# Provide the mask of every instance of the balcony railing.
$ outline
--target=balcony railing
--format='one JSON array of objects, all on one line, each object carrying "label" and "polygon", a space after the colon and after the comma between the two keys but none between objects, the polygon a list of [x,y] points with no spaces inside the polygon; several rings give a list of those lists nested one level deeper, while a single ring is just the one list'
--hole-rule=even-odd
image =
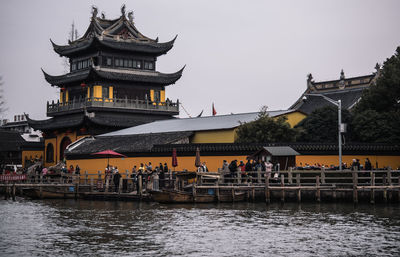
[{"label": "balcony railing", "polygon": [[179,100],[176,102],[169,101],[163,102],[155,102],[148,100],[129,99],[127,98],[122,99],[120,98],[101,98],[93,97],[91,98],[85,98],[75,99],[63,103],[57,102],[52,101],[51,103],[47,102],[47,113],[48,115],[61,113],[64,112],[78,111],[85,108],[95,108],[116,109],[138,111],[153,111],[169,113],[179,113]]}]

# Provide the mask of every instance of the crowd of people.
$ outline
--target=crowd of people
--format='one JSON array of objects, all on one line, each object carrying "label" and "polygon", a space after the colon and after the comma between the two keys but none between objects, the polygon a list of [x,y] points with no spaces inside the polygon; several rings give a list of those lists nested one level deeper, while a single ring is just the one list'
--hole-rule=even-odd
[{"label": "crowd of people", "polygon": [[[166,174],[168,174],[169,170],[167,163],[164,163],[164,165],[161,163],[153,168],[153,166],[151,162],[143,164],[142,162],[138,168],[135,164],[133,167],[130,176],[136,189],[138,194],[140,189],[139,183],[142,183],[141,188],[145,188],[149,190],[159,190],[165,188],[165,182]],[[108,165],[105,170],[105,182],[110,181],[114,184],[114,190],[117,192],[119,189],[121,176],[117,167],[112,166]]]},{"label": "crowd of people", "polygon": [[257,171],[262,171],[266,176],[268,175],[272,178],[277,179],[279,176],[280,166],[279,162],[274,164],[269,160],[264,161],[260,160],[254,160],[248,159],[246,163],[242,162],[244,161],[233,160],[229,163],[223,159],[222,170],[225,174],[225,178],[228,180],[232,180],[238,176],[239,171],[243,182],[251,182],[256,175]]},{"label": "crowd of people", "polygon": [[[369,158],[366,158],[363,166],[360,162],[360,159],[352,159],[352,163],[349,165],[343,161],[342,166],[342,170],[348,170],[346,169],[355,170],[372,170],[373,166]],[[303,165],[300,161],[300,165],[295,168],[298,170],[323,170],[321,169],[330,170],[339,170],[339,166],[331,164],[331,165],[322,164],[318,163],[314,163],[314,165],[313,165],[306,163]],[[376,162],[376,166],[378,165]]]}]

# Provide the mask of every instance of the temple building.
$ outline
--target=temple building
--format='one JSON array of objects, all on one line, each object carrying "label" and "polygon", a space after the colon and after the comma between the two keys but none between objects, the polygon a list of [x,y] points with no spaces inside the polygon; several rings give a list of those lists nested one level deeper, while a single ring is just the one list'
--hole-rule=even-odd
[{"label": "temple building", "polygon": [[184,67],[175,73],[168,74],[157,71],[156,66],[157,58],[165,54],[173,47],[176,37],[169,42],[159,43],[158,39],[152,39],[145,36],[134,26],[132,11],[125,15],[125,5],[121,9],[121,16],[113,20],[106,19],[104,15],[97,17],[98,12],[97,8],[93,7],[91,21],[86,31],[82,37],[69,42],[65,45],[58,45],[51,41],[55,52],[61,57],[69,58],[70,72],[59,76],[54,76],[42,71],[46,80],[52,87],[59,88],[60,98],[47,103],[47,115],[50,119],[42,120],[34,120],[27,117],[28,123],[32,128],[42,131],[45,141],[45,155],[44,162],[45,166],[51,166],[64,159],[64,150],[72,142],[89,135],[96,135],[160,120],[170,119],[179,114],[179,99],[175,102],[166,98],[166,87],[178,81],[182,75]]},{"label": "temple building", "polygon": [[[350,110],[358,103],[361,98],[363,90],[369,87],[373,83],[375,82],[380,72],[380,66],[377,64],[375,73],[369,75],[347,78],[345,77],[343,69],[340,74],[340,78],[338,80],[314,82],[311,74],[308,75],[307,83],[307,87],[303,94],[299,98],[289,109],[294,109],[302,112],[308,115],[312,113],[315,110],[331,104],[319,95],[323,95],[331,99],[336,101],[340,99],[342,103],[342,109]],[[313,97],[312,94],[319,94]]]}]

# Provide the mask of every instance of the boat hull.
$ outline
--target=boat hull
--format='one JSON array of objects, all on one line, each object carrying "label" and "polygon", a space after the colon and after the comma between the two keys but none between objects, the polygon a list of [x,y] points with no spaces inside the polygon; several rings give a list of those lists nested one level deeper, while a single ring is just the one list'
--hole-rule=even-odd
[{"label": "boat hull", "polygon": [[54,190],[44,189],[40,192],[40,189],[36,188],[24,188],[23,190],[23,194],[28,197],[34,199],[72,199],[77,197],[79,196],[72,192],[63,192]]},{"label": "boat hull", "polygon": [[193,198],[193,194],[189,192],[177,191],[172,191],[165,190],[161,191],[151,191],[152,199],[157,202],[162,203],[209,203],[217,201],[214,195],[197,195]]}]

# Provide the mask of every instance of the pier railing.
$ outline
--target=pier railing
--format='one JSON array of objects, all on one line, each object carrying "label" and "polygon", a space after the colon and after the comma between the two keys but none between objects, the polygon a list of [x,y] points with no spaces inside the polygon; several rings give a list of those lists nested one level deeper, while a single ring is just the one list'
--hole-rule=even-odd
[{"label": "pier railing", "polygon": [[305,199],[309,199],[319,202],[323,200],[338,200],[347,199],[357,203],[359,199],[373,203],[377,200],[385,202],[400,201],[400,170],[388,170],[358,171],[347,170],[343,171],[319,170],[297,170],[264,172],[260,170],[244,173],[240,171],[235,172],[221,171],[215,172],[198,172],[195,179],[179,180],[177,174],[181,172],[167,172],[164,179],[160,179],[150,174],[145,174],[141,176],[132,175],[129,171],[121,172],[121,179],[117,183],[112,176],[105,176],[104,172],[98,171],[97,173],[85,171],[79,175],[64,174],[60,175],[40,175],[26,176],[21,180],[0,178],[0,188],[6,188],[6,194],[15,196],[16,188],[67,188],[78,197],[80,193],[100,193],[104,196],[110,194],[120,195],[125,194],[137,195],[139,198],[148,194],[150,190],[170,189],[175,190],[191,190],[195,193],[214,194],[218,197],[223,194],[232,193],[232,200],[237,192],[244,192],[248,200],[264,200],[268,203],[272,200],[278,200],[282,201],[291,200],[301,201]]}]

